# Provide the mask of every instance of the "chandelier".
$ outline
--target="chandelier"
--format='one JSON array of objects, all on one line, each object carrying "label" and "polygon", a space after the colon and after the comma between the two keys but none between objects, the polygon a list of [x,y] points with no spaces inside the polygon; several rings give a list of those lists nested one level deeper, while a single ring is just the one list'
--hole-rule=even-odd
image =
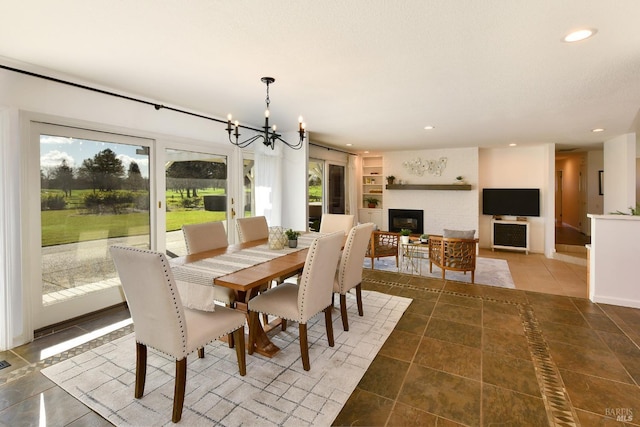
[{"label": "chandelier", "polygon": [[[258,140],[262,140],[262,143],[273,150],[275,147],[275,142],[279,141],[291,148],[296,150],[302,147],[305,136],[305,124],[301,115],[299,119],[298,131],[299,135],[299,140],[296,144],[292,144],[282,139],[281,134],[277,133],[277,128],[275,124],[270,127],[269,122],[270,111],[269,110],[270,101],[269,94],[269,85],[275,82],[275,79],[271,77],[262,77],[261,81],[266,84],[266,98],[265,123],[263,127],[263,133],[254,136],[242,141],[239,140],[240,135],[239,130],[239,122],[236,120],[232,125],[232,114],[227,115],[227,130],[229,137],[229,141],[234,145],[243,148]],[[231,138],[235,136],[235,141]]]}]

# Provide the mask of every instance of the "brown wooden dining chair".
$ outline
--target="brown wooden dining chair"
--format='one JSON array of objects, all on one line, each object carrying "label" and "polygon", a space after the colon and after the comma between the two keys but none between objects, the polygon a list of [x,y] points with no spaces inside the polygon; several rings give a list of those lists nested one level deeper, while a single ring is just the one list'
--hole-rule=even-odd
[{"label": "brown wooden dining chair", "polygon": [[348,234],[335,277],[333,287],[333,292],[340,294],[340,306],[343,329],[348,332],[349,328],[346,306],[346,295],[351,289],[355,288],[356,292],[356,299],[359,316],[363,316],[363,308],[361,291],[362,271],[362,267],[365,256],[374,227],[374,223],[365,223],[353,227]]},{"label": "brown wooden dining chair", "polygon": [[110,251],[122,284],[134,326],[136,345],[136,376],[134,398],[142,398],[144,393],[147,361],[147,346],[176,359],[174,398],[173,403],[172,421],[177,422],[181,419],[187,379],[187,356],[197,350],[200,358],[204,358],[204,347],[216,339],[233,333],[240,376],[246,375],[244,328],[246,319],[244,314],[233,309],[219,306],[213,311],[192,310],[183,307],[168,260],[164,254],[136,248],[117,246],[111,246]]},{"label": "brown wooden dining chair", "polygon": [[344,237],[342,231],[319,237],[313,241],[308,251],[304,267],[299,280],[299,284],[285,282],[255,297],[249,301],[248,307],[250,315],[249,338],[249,354],[253,353],[254,346],[256,339],[253,334],[259,321],[258,312],[276,316],[286,320],[298,322],[299,326],[299,337],[303,368],[308,371],[310,369],[309,352],[307,337],[307,321],[323,310],[325,314],[325,325],[329,346],[334,347],[332,320],[332,297],[333,283]]}]

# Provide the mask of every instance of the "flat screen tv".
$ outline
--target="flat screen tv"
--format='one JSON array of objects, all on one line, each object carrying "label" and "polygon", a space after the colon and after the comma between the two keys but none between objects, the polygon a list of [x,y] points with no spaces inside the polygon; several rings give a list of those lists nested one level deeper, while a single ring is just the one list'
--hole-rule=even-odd
[{"label": "flat screen tv", "polygon": [[536,188],[484,188],[482,195],[482,213],[486,215],[534,216],[540,216],[540,190]]}]

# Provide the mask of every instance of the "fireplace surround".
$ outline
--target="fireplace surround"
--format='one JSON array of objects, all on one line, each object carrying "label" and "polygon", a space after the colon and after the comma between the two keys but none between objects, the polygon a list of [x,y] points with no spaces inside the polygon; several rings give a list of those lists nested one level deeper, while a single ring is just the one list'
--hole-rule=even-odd
[{"label": "fireplace surround", "polygon": [[424,223],[423,219],[424,215],[424,210],[402,209],[388,209],[388,219],[389,231],[396,232],[400,232],[401,229],[407,229],[411,230],[411,233],[419,235],[424,233]]}]

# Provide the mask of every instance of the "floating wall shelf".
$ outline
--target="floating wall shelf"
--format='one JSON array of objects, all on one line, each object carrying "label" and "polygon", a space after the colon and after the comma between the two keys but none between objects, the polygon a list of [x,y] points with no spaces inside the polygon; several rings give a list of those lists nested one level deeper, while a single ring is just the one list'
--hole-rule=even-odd
[{"label": "floating wall shelf", "polygon": [[394,184],[392,185],[386,185],[386,190],[449,190],[466,191],[470,191],[473,187],[469,184],[405,184]]}]

